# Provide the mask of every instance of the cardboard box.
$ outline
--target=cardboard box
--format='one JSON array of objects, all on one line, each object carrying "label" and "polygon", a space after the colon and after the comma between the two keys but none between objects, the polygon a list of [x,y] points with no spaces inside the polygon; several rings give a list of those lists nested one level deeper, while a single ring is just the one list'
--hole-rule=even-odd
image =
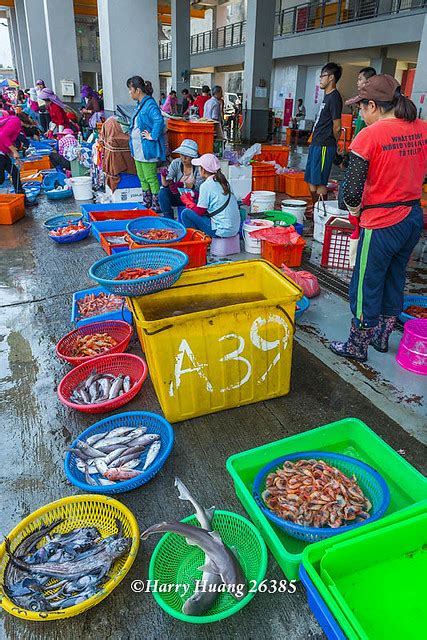
[{"label": "cardboard box", "polygon": [[111,189],[106,185],[105,190],[106,195],[110,197],[111,202],[115,203],[130,202],[134,202],[143,203],[143,192],[142,187],[136,188],[117,189],[112,193]]}]

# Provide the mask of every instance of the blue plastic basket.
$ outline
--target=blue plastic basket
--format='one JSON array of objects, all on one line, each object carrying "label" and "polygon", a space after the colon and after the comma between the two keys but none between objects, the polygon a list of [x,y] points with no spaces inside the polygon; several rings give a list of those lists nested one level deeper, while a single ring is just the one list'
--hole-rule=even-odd
[{"label": "blue plastic basket", "polygon": [[295,317],[298,318],[310,307],[310,301],[306,296],[302,296],[304,297],[296,303],[296,308]]},{"label": "blue plastic basket", "polygon": [[77,328],[97,321],[116,320],[122,320],[127,322],[132,325],[133,321],[133,317],[131,312],[127,307],[125,299],[123,297],[123,304],[122,308],[102,314],[85,318],[80,318],[77,305],[77,301],[89,294],[93,294],[97,295],[102,292],[109,293],[104,287],[96,287],[87,289],[76,292],[73,295],[72,303],[71,322],[76,324]]},{"label": "blue plastic basket", "polygon": [[83,215],[78,213],[70,213],[68,214],[64,214],[55,216],[49,219],[44,222],[44,226],[49,230],[57,228],[61,226],[66,226],[71,223],[76,223],[83,219]]},{"label": "blue plastic basket", "polygon": [[45,192],[48,199],[51,200],[61,200],[69,198],[73,196],[73,193],[72,189],[63,189],[65,190],[56,191],[54,190]]},{"label": "blue plastic basket", "polygon": [[323,630],[328,639],[329,640],[346,640],[346,637],[321,596],[305,570],[304,566],[300,563],[299,572],[301,580],[306,590],[308,603],[310,608]]},{"label": "blue plastic basket", "polygon": [[[156,459],[145,472],[134,478],[122,482],[118,482],[114,485],[100,486],[95,487],[86,483],[85,476],[77,467],[75,456],[68,452],[66,456],[64,466],[67,479],[74,485],[87,492],[92,492],[110,495],[132,490],[150,481],[164,465],[171,452],[174,441],[174,432],[172,426],[161,415],[143,411],[135,411],[118,414],[104,419],[96,423],[87,429],[73,442],[72,447],[76,445],[78,440],[86,440],[89,436],[121,427],[136,427],[143,426],[147,427],[147,434],[152,433],[160,435],[161,441],[161,447]],[[149,449],[148,445],[141,455],[141,463],[135,470],[142,470]],[[99,473],[91,477],[98,478]]]},{"label": "blue plastic basket", "polygon": [[[85,229],[79,232],[72,234],[66,235],[61,237],[57,237],[49,235],[49,238],[54,241],[61,244],[77,242],[84,239],[84,238],[88,237],[91,231],[91,224],[84,222]],[[60,228],[64,225],[60,225],[56,228]]]},{"label": "blue plastic basket", "polygon": [[[169,288],[178,280],[189,260],[188,256],[182,252],[175,249],[160,248],[156,249],[140,249],[124,252],[104,258],[93,264],[89,271],[89,276],[110,292],[123,296],[140,296],[149,294]],[[151,268],[156,269],[165,266],[169,266],[173,269],[165,273],[145,278],[130,280],[115,280],[119,273],[128,268]]]},{"label": "blue plastic basket", "polygon": [[63,186],[66,184],[66,177],[62,172],[56,171],[45,175],[42,182],[42,187],[44,191],[49,191],[55,188],[56,184]]},{"label": "blue plastic basket", "polygon": [[145,205],[138,203],[130,202],[125,203],[116,203],[94,204],[89,203],[81,204],[80,207],[82,213],[85,220],[90,221],[89,217],[89,213],[94,212],[114,211],[127,210],[146,210]]},{"label": "blue plastic basket", "polygon": [[[254,480],[253,489],[253,497],[265,516],[291,536],[309,542],[314,542],[334,536],[362,526],[379,519],[385,514],[390,502],[390,494],[387,484],[377,471],[368,465],[354,458],[340,454],[323,451],[308,451],[288,455],[276,459],[269,463],[261,469]],[[355,475],[360,487],[372,504],[372,513],[366,520],[333,529],[326,527],[320,528],[303,526],[284,520],[271,511],[264,502],[261,495],[265,488],[265,479],[270,472],[274,471],[287,460],[296,461],[300,459],[320,459],[337,468],[346,475],[350,477]]]},{"label": "blue plastic basket", "polygon": [[[126,229],[131,238],[137,243],[150,244],[165,244],[178,242],[184,238],[187,232],[187,228],[180,223],[168,218],[147,216],[142,218],[135,219],[128,223]],[[170,240],[161,240],[157,241],[153,240],[149,240],[136,235],[135,231],[146,231],[150,229],[169,229],[174,231],[178,235]]]},{"label": "blue plastic basket", "polygon": [[403,308],[404,310],[400,315],[400,320],[403,322],[413,319],[418,319],[406,313],[405,314],[405,309],[412,305],[416,305],[425,308],[427,307],[427,296],[404,296]]}]

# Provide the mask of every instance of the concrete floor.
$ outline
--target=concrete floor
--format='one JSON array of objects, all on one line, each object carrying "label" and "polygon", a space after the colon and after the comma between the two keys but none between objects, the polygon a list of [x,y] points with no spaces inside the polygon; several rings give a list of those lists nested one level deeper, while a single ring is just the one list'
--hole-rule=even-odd
[{"label": "concrete floor", "polygon": [[[78,492],[66,480],[63,470],[64,447],[97,418],[71,411],[60,404],[56,394],[57,383],[70,368],[55,357],[54,345],[71,328],[70,313],[72,292],[92,285],[87,274],[89,266],[105,254],[92,237],[75,245],[56,245],[48,238],[41,222],[57,212],[78,210],[74,202],[54,206],[43,200],[26,218],[11,227],[0,227],[0,248],[1,326],[0,330],[1,368],[0,398],[2,406],[0,464],[3,493],[1,503],[1,534],[5,534],[25,516],[46,503]],[[172,455],[155,480],[136,491],[120,495],[119,499],[133,511],[141,528],[167,518],[181,518],[188,514],[186,506],[176,500],[173,480],[176,475],[197,492],[200,503],[246,514],[235,495],[231,480],[225,469],[225,460],[232,454],[349,416],[362,419],[396,450],[404,450],[406,459],[420,470],[427,470],[425,450],[416,438],[394,421],[300,343],[308,333],[299,328],[294,351],[291,393],[285,397],[175,424],[176,441]],[[295,594],[258,594],[246,608],[227,620],[210,626],[190,627],[170,617],[159,608],[150,594],[134,594],[129,587],[133,579],[147,577],[148,562],[157,540],[153,538],[142,544],[133,568],[120,586],[100,605],[77,618],[44,624],[27,623],[2,613],[0,620],[0,638],[10,640],[73,640],[79,637],[89,640],[103,640],[107,637],[124,640],[195,637],[204,640],[223,638],[267,639],[285,637],[295,640],[319,639],[325,637],[307,605],[304,589],[300,585]],[[139,394],[124,410],[144,409],[161,412],[151,381],[147,380]],[[283,575],[270,554],[266,579],[282,579]],[[131,353],[142,354],[138,341],[134,337],[130,349]]]}]

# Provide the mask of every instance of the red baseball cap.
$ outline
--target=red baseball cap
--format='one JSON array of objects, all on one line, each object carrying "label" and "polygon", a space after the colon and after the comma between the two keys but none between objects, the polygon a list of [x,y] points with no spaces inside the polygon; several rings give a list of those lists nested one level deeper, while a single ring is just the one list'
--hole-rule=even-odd
[{"label": "red baseball cap", "polygon": [[345,104],[350,105],[356,104],[364,100],[372,100],[376,102],[390,102],[394,99],[396,90],[400,85],[395,78],[386,74],[378,74],[368,79],[365,84],[360,90],[358,95],[347,100]]}]

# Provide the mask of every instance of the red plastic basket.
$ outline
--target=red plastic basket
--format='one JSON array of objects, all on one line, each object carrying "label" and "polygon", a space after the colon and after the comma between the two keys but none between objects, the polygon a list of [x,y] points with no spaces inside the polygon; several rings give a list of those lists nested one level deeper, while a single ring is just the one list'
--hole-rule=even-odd
[{"label": "red plastic basket", "polygon": [[[85,325],[70,332],[61,339],[56,346],[56,352],[58,357],[75,366],[79,365],[112,353],[123,353],[127,348],[133,333],[133,328],[126,321],[106,321],[96,322]],[[76,357],[71,356],[72,350],[78,337],[97,333],[107,333],[118,343],[104,353],[97,356]]]},{"label": "red plastic basket", "polygon": [[279,267],[283,264],[289,267],[296,267],[301,265],[303,250],[305,246],[305,240],[300,237],[295,245],[282,245],[271,243],[266,240],[261,240],[261,249],[262,257],[274,265]]},{"label": "red plastic basket", "polygon": [[333,217],[325,224],[325,231],[321,262],[322,267],[338,269],[351,269],[349,259],[350,237],[355,228],[348,222],[340,218]]},{"label": "red plastic basket", "polygon": [[[166,245],[156,245],[160,247],[164,246],[170,248],[178,249],[188,255],[189,259],[188,263],[184,269],[187,269],[205,266],[207,262],[207,252],[212,239],[201,231],[189,228],[185,237],[179,242]],[[139,244],[130,239],[129,247],[132,249],[148,248],[148,245]]]},{"label": "red plastic basket", "polygon": [[[139,391],[148,374],[148,368],[146,362],[141,358],[135,355],[134,354],[111,354],[97,358],[96,362],[92,361],[86,362],[78,366],[67,374],[61,381],[57,391],[60,401],[66,406],[85,413],[96,414],[112,411],[128,403]],[[82,405],[71,402],[70,398],[76,386],[88,377],[95,367],[98,373],[110,373],[114,375],[124,374],[130,376],[132,385],[130,390],[117,398],[99,404],[87,405]]]},{"label": "red plastic basket", "polygon": [[157,216],[159,215],[150,209],[132,209],[130,205],[129,210],[122,210],[124,209],[117,210],[113,209],[101,211],[91,211],[88,213],[90,221],[101,222],[113,220],[127,220],[136,219],[141,217],[152,216]]}]

